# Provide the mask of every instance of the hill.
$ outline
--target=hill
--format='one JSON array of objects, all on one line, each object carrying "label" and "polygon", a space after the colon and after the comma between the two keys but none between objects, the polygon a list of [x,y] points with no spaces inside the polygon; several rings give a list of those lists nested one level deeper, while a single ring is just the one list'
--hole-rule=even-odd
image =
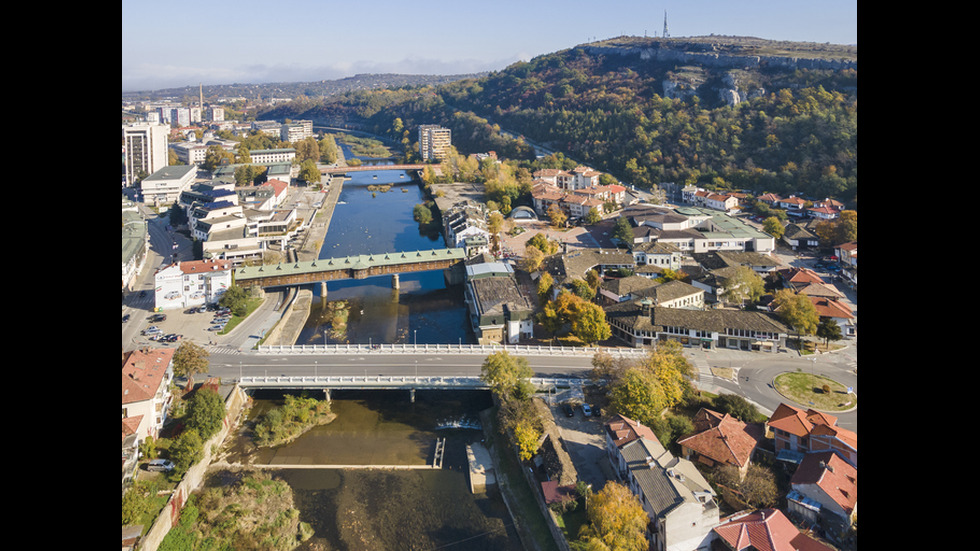
[{"label": "hill", "polygon": [[411,151],[415,128],[422,124],[440,124],[453,129],[453,144],[463,154],[491,150],[507,158],[534,160],[534,149],[518,135],[643,188],[667,182],[724,190],[735,189],[836,198],[854,207],[857,191],[857,47],[770,41],[749,37],[640,38],[620,37],[536,57],[478,78],[462,79],[440,85],[344,93],[315,103],[283,105],[258,116],[273,118],[306,118],[329,125],[342,121],[406,144],[405,151]]}]

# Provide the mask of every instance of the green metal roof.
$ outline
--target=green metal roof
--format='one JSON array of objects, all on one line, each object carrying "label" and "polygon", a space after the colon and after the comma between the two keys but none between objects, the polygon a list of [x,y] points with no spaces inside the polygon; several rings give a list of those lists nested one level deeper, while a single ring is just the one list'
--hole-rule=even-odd
[{"label": "green metal roof", "polygon": [[274,276],[300,275],[334,269],[365,269],[382,266],[428,262],[442,260],[466,260],[466,251],[462,248],[441,249],[385,253],[340,257],[301,262],[288,262],[275,265],[249,266],[237,268],[234,272],[234,279],[238,281]]}]

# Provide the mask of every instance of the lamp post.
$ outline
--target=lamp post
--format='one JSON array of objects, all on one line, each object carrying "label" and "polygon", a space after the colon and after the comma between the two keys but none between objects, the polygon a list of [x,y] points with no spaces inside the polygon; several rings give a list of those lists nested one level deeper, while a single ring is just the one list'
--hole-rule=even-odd
[{"label": "lamp post", "polygon": [[414,331],[413,329],[414,339],[414,347],[417,348],[417,329],[415,329]]}]

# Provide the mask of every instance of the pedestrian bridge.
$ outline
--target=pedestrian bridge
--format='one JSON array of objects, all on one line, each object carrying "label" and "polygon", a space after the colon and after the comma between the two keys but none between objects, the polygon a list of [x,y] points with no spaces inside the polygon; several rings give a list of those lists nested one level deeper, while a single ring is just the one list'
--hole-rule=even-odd
[{"label": "pedestrian bridge", "polygon": [[396,165],[371,165],[349,166],[344,166],[321,168],[320,172],[325,175],[331,175],[344,174],[352,172],[367,171],[390,170],[422,170],[427,165],[423,164],[398,164]]},{"label": "pedestrian bridge", "polygon": [[364,255],[356,255],[300,262],[287,262],[274,265],[250,266],[239,267],[233,271],[233,281],[238,285],[244,287],[258,286],[263,287],[289,286],[321,282],[340,279],[362,279],[375,276],[435,270],[444,270],[448,272],[447,279],[450,283],[460,278],[454,273],[461,271],[462,262],[466,259],[465,248],[447,248],[421,251],[395,252]]}]

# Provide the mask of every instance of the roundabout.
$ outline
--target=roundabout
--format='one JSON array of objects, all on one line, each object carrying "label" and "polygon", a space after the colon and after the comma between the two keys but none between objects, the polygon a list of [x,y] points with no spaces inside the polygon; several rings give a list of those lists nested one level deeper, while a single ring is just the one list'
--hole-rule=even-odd
[{"label": "roundabout", "polygon": [[857,407],[857,398],[852,389],[826,376],[797,371],[780,373],[774,377],[772,384],[775,391],[785,398],[802,406],[826,412],[841,412],[853,410]]}]

